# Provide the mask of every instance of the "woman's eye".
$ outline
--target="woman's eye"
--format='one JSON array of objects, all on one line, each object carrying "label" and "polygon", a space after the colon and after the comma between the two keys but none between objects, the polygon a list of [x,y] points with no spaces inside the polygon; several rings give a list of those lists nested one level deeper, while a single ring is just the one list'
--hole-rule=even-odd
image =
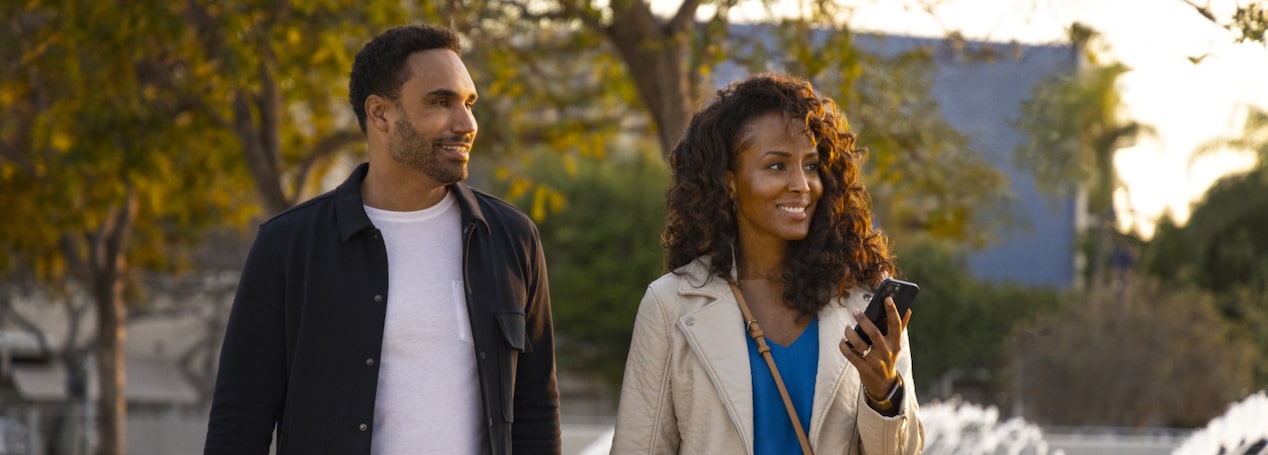
[{"label": "woman's eye", "polygon": [[804,167],[808,170],[812,170],[810,171],[816,170],[820,167],[819,163],[809,163]]},{"label": "woman's eye", "polygon": [[786,166],[782,163],[776,162],[777,163],[772,163],[767,166],[768,169],[775,170],[784,170]]}]

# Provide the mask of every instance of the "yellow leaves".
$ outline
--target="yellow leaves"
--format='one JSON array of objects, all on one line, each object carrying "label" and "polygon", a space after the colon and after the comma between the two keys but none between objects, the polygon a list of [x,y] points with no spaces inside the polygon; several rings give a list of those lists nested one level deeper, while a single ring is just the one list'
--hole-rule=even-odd
[{"label": "yellow leaves", "polygon": [[0,106],[7,106],[13,104],[17,101],[18,97],[18,90],[14,87],[0,87]]},{"label": "yellow leaves", "polygon": [[289,28],[286,33],[286,39],[289,45],[294,46],[298,46],[301,42],[302,36],[300,32],[297,28]]},{"label": "yellow leaves", "polygon": [[545,220],[548,213],[555,213],[565,208],[566,204],[566,199],[564,195],[555,189],[539,184],[535,189],[531,207],[531,215],[534,220],[539,222]]},{"label": "yellow leaves", "polygon": [[52,133],[50,141],[53,148],[60,151],[66,151],[73,145],[73,139],[69,134],[59,131]]},{"label": "yellow leaves", "polygon": [[[504,198],[509,201],[516,204],[526,196],[530,196],[529,206],[527,211],[534,220],[540,222],[546,219],[549,214],[556,213],[565,209],[567,205],[566,195],[558,189],[542,182],[520,174],[507,167],[499,167],[495,173],[497,180],[508,182]],[[576,162],[572,159],[573,165],[572,173],[576,173]],[[564,162],[567,168],[569,160],[565,157]]]},{"label": "yellow leaves", "polygon": [[571,177],[576,175],[577,171],[577,162],[575,156],[568,154],[570,155],[564,155],[562,161],[566,174]]},{"label": "yellow leaves", "polygon": [[[520,178],[512,178],[508,187],[506,198],[510,200],[516,200],[529,192],[533,188],[533,183],[528,180]],[[509,175],[509,171],[505,169],[500,169],[498,173],[501,175]]]}]

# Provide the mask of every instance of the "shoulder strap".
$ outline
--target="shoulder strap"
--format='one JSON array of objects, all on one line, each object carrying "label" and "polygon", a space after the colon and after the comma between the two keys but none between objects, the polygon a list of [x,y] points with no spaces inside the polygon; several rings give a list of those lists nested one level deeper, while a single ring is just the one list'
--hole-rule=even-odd
[{"label": "shoulder strap", "polygon": [[807,436],[800,422],[794,406],[772,356],[771,351],[765,340],[762,330],[747,305],[741,291],[734,282],[729,282],[746,323],[746,330],[756,343],[759,353],[763,356],[777,386],[799,441],[804,455],[813,455]]}]

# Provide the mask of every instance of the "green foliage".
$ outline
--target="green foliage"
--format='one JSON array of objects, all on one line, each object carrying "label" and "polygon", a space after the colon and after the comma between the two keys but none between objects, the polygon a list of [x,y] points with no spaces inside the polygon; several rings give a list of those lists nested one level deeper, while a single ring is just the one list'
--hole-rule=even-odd
[{"label": "green foliage", "polygon": [[1268,232],[1263,227],[1268,221],[1268,168],[1261,167],[1244,174],[1225,177],[1215,184],[1193,211],[1186,225],[1178,227],[1169,221],[1160,224],[1152,240],[1145,247],[1141,263],[1146,272],[1160,279],[1193,284],[1216,295],[1217,309],[1225,322],[1238,328],[1236,332],[1256,346],[1255,379],[1259,385],[1268,384]]},{"label": "green foliage", "polygon": [[1033,170],[1040,189],[1057,194],[1069,194],[1077,185],[1086,186],[1089,196],[1089,212],[1104,213],[1111,208],[1113,191],[1122,186],[1113,167],[1113,156],[1117,149],[1149,129],[1134,121],[1121,119],[1121,99],[1116,87],[1117,79],[1130,69],[1116,62],[1107,66],[1084,67],[1075,75],[1058,77],[1036,86],[1031,99],[1023,103],[1022,116],[1014,126],[1028,135],[1029,140],[1016,149],[1017,160]]},{"label": "green foliage", "polygon": [[1146,273],[1161,280],[1190,284],[1215,295],[1215,308],[1239,339],[1247,340],[1255,347],[1254,380],[1261,387],[1268,382],[1268,230],[1263,229],[1268,221],[1268,113],[1260,109],[1251,109],[1242,136],[1212,140],[1198,150],[1198,156],[1229,148],[1256,153],[1257,163],[1250,171],[1224,177],[1215,183],[1195,206],[1186,224],[1179,226],[1168,217],[1160,221],[1153,237],[1142,249],[1141,266]]},{"label": "green foliage", "polygon": [[1216,182],[1196,205],[1185,226],[1179,228],[1169,219],[1160,222],[1153,239],[1146,251],[1144,263],[1149,273],[1167,279],[1191,280],[1204,288],[1219,292],[1229,291],[1241,287],[1268,289],[1268,232],[1263,227],[1268,221],[1268,112],[1253,108],[1248,115],[1243,137],[1212,140],[1199,149],[1198,157],[1227,147],[1255,153],[1257,160],[1255,167],[1245,173],[1227,176]]},{"label": "green foliage", "polygon": [[[614,152],[604,160],[581,159],[572,174],[544,159],[532,168],[532,176],[543,185],[549,185],[565,197],[566,206],[539,224],[549,269],[554,318],[558,340],[559,369],[594,377],[616,389],[621,380],[637,308],[647,285],[662,273],[662,249],[659,238],[664,222],[664,192],[669,182],[669,174],[663,161],[657,155]],[[516,199],[522,208],[533,205],[529,194]]]},{"label": "green foliage", "polygon": [[1239,42],[1249,41],[1262,43],[1266,43],[1265,37],[1268,32],[1268,7],[1261,3],[1251,3],[1244,6],[1239,6],[1232,19],[1232,25],[1228,28],[1235,28],[1241,33],[1237,40]]},{"label": "green foliage", "polygon": [[984,370],[992,373],[997,383],[1004,381],[1005,368],[1009,363],[1008,341],[1016,324],[1031,322],[1037,314],[1057,306],[1064,297],[1062,293],[1049,288],[1031,288],[1015,284],[983,282],[976,279],[969,272],[965,249],[950,243],[930,239],[926,237],[909,242],[898,249],[901,276],[918,283],[922,289],[913,310],[909,330],[915,374],[922,390],[927,390],[944,375],[955,370],[963,371]]},{"label": "green foliage", "polygon": [[1227,21],[1216,17],[1211,8],[1209,1],[1204,7],[1192,1],[1187,1],[1198,13],[1208,20],[1237,34],[1236,42],[1257,42],[1261,44],[1268,44],[1265,39],[1268,32],[1268,8],[1261,2],[1250,2],[1245,5],[1239,5]]}]

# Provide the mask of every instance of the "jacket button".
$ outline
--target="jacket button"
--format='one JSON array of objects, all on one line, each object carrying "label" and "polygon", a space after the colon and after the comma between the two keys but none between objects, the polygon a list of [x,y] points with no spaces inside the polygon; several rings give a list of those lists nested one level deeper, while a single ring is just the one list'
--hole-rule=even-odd
[{"label": "jacket button", "polygon": [[493,427],[493,420],[494,419],[490,418],[488,420],[488,425],[490,428]]},{"label": "jacket button", "polygon": [[376,302],[380,302],[383,300],[382,295],[375,295],[374,297],[374,301]]},{"label": "jacket button", "polygon": [[687,318],[685,322],[686,325],[689,326],[694,326],[694,318]]},{"label": "jacket button", "polygon": [[485,359],[486,357],[486,355],[484,351],[480,351],[479,354],[480,359]]},{"label": "jacket button", "polygon": [[365,364],[369,366],[370,366],[374,365],[375,361],[375,359],[371,357],[367,358],[366,357]]},{"label": "jacket button", "polygon": [[358,427],[361,432],[367,431],[368,427],[368,425],[364,423],[361,423]]}]

